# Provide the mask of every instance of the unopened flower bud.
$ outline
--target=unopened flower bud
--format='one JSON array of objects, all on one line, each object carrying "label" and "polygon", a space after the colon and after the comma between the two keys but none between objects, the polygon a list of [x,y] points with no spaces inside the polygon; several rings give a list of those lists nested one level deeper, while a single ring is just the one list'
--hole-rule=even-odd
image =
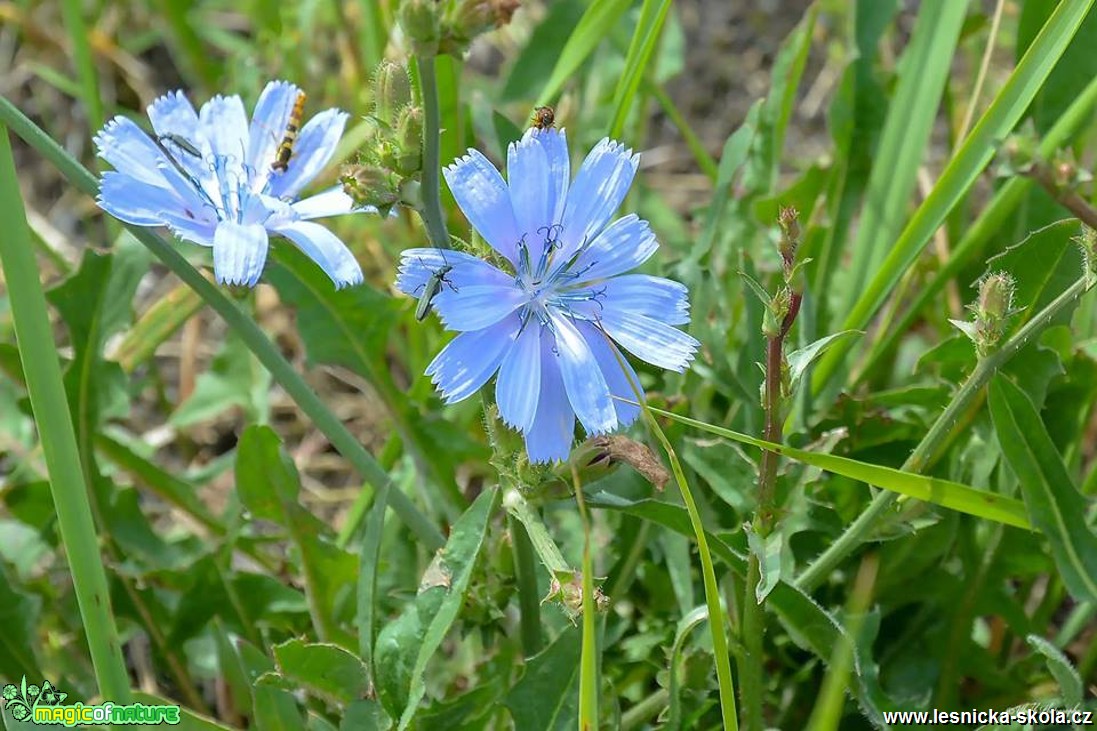
[{"label": "unopened flower bud", "polygon": [[390,207],[399,200],[398,181],[392,173],[379,167],[366,165],[351,165],[345,167],[340,178],[344,190],[354,201],[357,206],[368,205],[383,209]]},{"label": "unopened flower bud", "polygon": [[799,213],[795,207],[787,206],[780,209],[778,223],[781,230],[781,235],[778,248],[782,258],[784,267],[787,275],[790,271],[795,261],[797,248],[800,242],[801,232],[799,221]]},{"label": "unopened flower bud", "polygon": [[437,0],[403,0],[399,10],[399,16],[400,24],[407,36],[412,42],[415,52],[421,56],[433,56],[437,54],[439,42],[441,38],[441,21],[439,16],[440,10]]},{"label": "unopened flower bud", "polygon": [[977,308],[977,315],[984,319],[1000,320],[1008,315],[1011,311],[1014,292],[1014,283],[1012,277],[1003,271],[986,276],[980,284],[979,296]]},{"label": "unopened flower bud", "polygon": [[408,106],[401,111],[397,124],[397,136],[399,151],[393,168],[406,177],[420,172],[422,160],[422,138],[423,130],[422,109]]},{"label": "unopened flower bud", "polygon": [[1002,163],[999,170],[999,174],[1008,176],[1029,173],[1038,157],[1034,138],[1028,134],[1018,134],[1010,137],[1006,140],[1001,149]]},{"label": "unopened flower bud", "polygon": [[400,110],[411,102],[412,98],[410,78],[406,69],[403,65],[386,60],[383,60],[374,75],[374,89],[375,115],[387,124],[391,124]]},{"label": "unopened flower bud", "polygon": [[[559,602],[572,618],[582,614],[583,592],[583,577],[581,572],[576,570],[558,570],[553,572],[548,595],[541,602],[554,601]],[[593,598],[596,611],[601,612],[608,610],[610,603],[609,598],[595,585]]]},{"label": "unopened flower bud", "polygon": [[972,340],[980,357],[985,357],[995,349],[1004,334],[1007,320],[1013,313],[1014,280],[1007,272],[997,272],[986,276],[979,282],[979,293],[977,301],[968,307],[974,314],[973,322],[950,320],[953,324]]}]

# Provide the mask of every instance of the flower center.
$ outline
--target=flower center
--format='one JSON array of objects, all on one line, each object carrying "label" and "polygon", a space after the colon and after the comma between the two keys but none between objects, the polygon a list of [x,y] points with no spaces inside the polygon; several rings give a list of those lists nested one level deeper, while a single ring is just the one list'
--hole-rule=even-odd
[{"label": "flower center", "polygon": [[[588,246],[584,243],[567,260],[562,257],[562,244],[559,239],[562,227],[559,223],[537,229],[536,238],[542,243],[530,246],[527,240],[530,235],[524,234],[518,243],[518,259],[516,269],[516,282],[528,299],[520,313],[524,324],[532,318],[551,328],[550,312],[554,311],[574,319],[595,320],[601,308],[601,301],[605,292],[591,287],[591,282],[581,280],[582,275],[593,266],[594,261],[576,269],[576,264]],[[592,302],[598,305],[597,311],[588,305]]]}]

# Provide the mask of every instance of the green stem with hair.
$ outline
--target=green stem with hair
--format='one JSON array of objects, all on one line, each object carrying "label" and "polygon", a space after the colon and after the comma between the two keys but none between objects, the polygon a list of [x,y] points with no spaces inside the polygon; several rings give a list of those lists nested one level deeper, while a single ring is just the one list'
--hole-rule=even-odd
[{"label": "green stem with hair", "polygon": [[421,194],[422,204],[420,211],[433,247],[444,249],[450,248],[450,239],[441,202],[440,175],[441,166],[440,153],[440,139],[441,133],[440,110],[434,56],[418,58],[419,81],[424,111],[423,138],[423,162]]}]

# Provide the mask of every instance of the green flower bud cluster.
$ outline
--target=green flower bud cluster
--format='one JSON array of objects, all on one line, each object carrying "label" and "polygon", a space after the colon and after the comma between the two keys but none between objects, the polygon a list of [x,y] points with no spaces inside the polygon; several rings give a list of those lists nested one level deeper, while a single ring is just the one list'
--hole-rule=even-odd
[{"label": "green flower bud cluster", "polygon": [[507,24],[520,5],[520,0],[404,0],[400,7],[399,16],[401,27],[411,43],[414,52],[422,58],[442,54],[458,55],[464,52],[478,35]]},{"label": "green flower bud cluster", "polygon": [[368,118],[373,124],[373,132],[361,150],[358,163],[346,166],[341,177],[344,189],[359,205],[373,205],[385,212],[394,204],[402,201],[412,203],[422,165],[422,139],[423,117],[422,109],[414,103],[410,77],[404,66],[390,61],[383,61],[374,76],[374,111]]}]

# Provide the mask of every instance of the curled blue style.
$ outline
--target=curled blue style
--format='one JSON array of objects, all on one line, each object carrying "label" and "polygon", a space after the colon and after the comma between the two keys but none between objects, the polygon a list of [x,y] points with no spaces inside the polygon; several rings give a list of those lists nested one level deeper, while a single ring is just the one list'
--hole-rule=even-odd
[{"label": "curled blue style", "polygon": [[655,366],[683,372],[700,344],[675,326],[689,323],[688,293],[684,285],[665,278],[626,273],[648,260],[659,246],[647,222],[632,214],[613,220],[635,176],[639,155],[606,138],[593,148],[571,182],[569,154],[563,130],[532,129],[508,148],[507,181],[483,155],[473,149],[444,171],[448,185],[469,222],[504,261],[502,268],[463,252],[421,248],[403,251],[397,289],[417,297],[439,271],[446,272],[433,303],[445,327],[459,333],[436,357],[426,371],[448,404],[472,396],[495,375],[496,402],[504,422],[522,432],[531,462],[566,460],[572,446],[576,418],[588,434],[603,434],[634,422],[640,409],[619,399],[636,400],[631,384],[639,381],[619,348]]},{"label": "curled blue style", "polygon": [[362,270],[345,243],[314,219],[376,209],[358,208],[339,186],[302,199],[299,194],[331,160],[349,115],[334,108],[318,113],[300,128],[292,149],[292,158],[284,170],[273,166],[300,90],[294,84],[272,80],[263,90],[250,121],[239,96],[216,96],[196,111],[180,90],[160,97],[147,110],[154,134],[150,136],[133,121],[121,116],[114,118],[94,137],[100,156],[115,168],[102,175],[98,203],[105,211],[123,221],[138,226],[167,226],[178,238],[212,248],[215,277],[219,283],[254,286],[264,269],[271,234],[289,239],[324,270],[338,288],[363,282]]}]

